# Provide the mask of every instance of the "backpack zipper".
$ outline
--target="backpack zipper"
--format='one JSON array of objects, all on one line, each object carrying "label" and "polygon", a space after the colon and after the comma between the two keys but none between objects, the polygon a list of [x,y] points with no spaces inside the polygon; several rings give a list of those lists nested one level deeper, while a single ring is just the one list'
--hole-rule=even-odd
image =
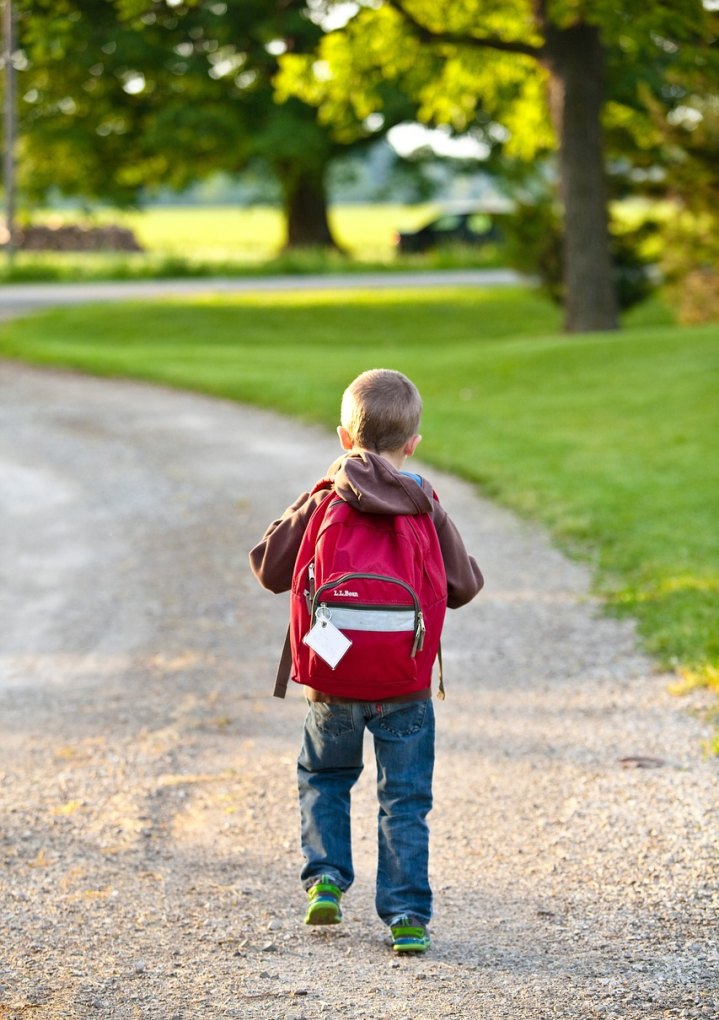
[{"label": "backpack zipper", "polygon": [[[310,616],[314,619],[318,606],[328,607],[327,602],[320,602],[322,593],[326,590],[337,587],[353,579],[366,580],[377,580],[397,584],[406,590],[412,599],[415,617],[414,639],[410,658],[414,658],[418,651],[422,650],[426,631],[422,611],[416,594],[410,586],[400,579],[383,575],[364,573],[348,573],[330,582],[321,585],[316,591],[311,601]],[[357,606],[353,608],[379,609],[393,611],[406,611],[407,606],[383,605],[376,605],[370,606]],[[308,572],[311,589],[314,589],[314,566],[311,562]],[[306,590],[305,595],[310,595]]]}]

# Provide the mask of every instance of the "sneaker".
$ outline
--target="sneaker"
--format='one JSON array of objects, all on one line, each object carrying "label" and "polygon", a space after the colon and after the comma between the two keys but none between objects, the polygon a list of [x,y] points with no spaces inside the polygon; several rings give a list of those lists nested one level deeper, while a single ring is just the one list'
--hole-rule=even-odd
[{"label": "sneaker", "polygon": [[425,952],[430,946],[430,939],[429,932],[423,924],[412,917],[404,916],[396,918],[391,924],[392,947],[395,952],[408,953],[414,953]]},{"label": "sneaker", "polygon": [[323,875],[307,892],[309,902],[307,912],[304,920],[305,924],[314,925],[324,925],[340,923],[342,919],[340,904],[342,892],[331,880],[328,876]]}]

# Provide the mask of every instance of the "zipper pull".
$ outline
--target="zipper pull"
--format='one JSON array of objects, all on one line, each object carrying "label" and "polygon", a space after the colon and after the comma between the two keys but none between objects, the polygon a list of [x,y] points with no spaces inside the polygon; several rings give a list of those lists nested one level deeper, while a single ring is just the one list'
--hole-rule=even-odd
[{"label": "zipper pull", "polygon": [[311,615],[313,605],[316,587],[315,582],[314,561],[310,561],[307,569],[309,589],[305,589],[303,593],[305,597],[308,611]]},{"label": "zipper pull", "polygon": [[417,625],[415,631],[415,636],[412,650],[411,657],[415,657],[418,651],[421,651],[423,647],[426,630],[421,610],[419,610],[417,614]]}]

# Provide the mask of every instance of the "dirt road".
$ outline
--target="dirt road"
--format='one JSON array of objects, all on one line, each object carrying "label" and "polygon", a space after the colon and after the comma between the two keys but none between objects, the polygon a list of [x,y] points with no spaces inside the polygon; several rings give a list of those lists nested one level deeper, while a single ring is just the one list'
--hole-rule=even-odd
[{"label": "dirt road", "polygon": [[[563,559],[541,535],[454,480],[428,471],[487,575],[487,590],[468,608],[450,616],[445,636],[448,701],[437,704],[439,738],[432,853],[436,906],[431,953],[421,959],[393,959],[372,906],[375,815],[371,753],[354,802],[357,882],[345,899],[346,922],[332,931],[305,929],[298,871],[294,767],[304,706],[296,689],[284,704],[270,698],[273,671],[284,629],[285,602],[259,590],[246,568],[246,552],[269,520],[336,455],[333,438],[265,413],[147,386],[31,370],[5,363],[0,375],[0,1019],[13,1018],[283,1018],[485,1018],[489,1020],[715,1018],[719,1012],[717,762],[703,757],[701,703],[675,700],[636,646],[631,627],[602,617],[588,594],[586,570]],[[620,760],[640,756],[658,767],[633,769]]]}]

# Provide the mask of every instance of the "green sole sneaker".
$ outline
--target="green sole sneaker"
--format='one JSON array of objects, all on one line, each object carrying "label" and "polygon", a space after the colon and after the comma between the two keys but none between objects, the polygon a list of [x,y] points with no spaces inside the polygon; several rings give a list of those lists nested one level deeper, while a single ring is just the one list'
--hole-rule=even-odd
[{"label": "green sole sneaker", "polygon": [[420,923],[411,918],[398,918],[396,922],[391,925],[392,941],[392,948],[395,953],[421,953],[427,951],[430,947],[430,939],[428,930]]},{"label": "green sole sneaker", "polygon": [[303,923],[310,925],[328,925],[340,923],[342,919],[340,904],[342,893],[339,888],[323,876],[317,883],[308,890],[308,907]]}]

